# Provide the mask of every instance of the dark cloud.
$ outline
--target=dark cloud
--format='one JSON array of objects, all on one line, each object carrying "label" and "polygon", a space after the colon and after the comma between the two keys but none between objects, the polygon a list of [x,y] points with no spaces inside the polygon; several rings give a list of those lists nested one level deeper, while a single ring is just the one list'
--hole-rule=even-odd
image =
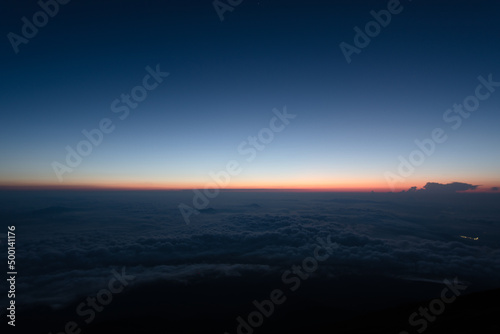
[{"label": "dark cloud", "polygon": [[[438,183],[434,182],[428,182],[423,188],[417,191],[428,193],[455,193],[461,191],[473,190],[477,189],[478,185],[474,185],[466,183],[456,182],[445,184]],[[407,192],[416,192],[417,188],[412,186]]]},{"label": "dark cloud", "polygon": [[[20,307],[40,303],[58,308],[63,307],[73,300],[79,301],[103,288],[110,279],[111,269],[126,267],[127,273],[136,276],[131,288],[158,282],[190,286],[201,280],[205,282],[220,282],[224,280],[245,279],[252,276],[269,277],[279,280],[283,272],[312,254],[318,237],[329,237],[340,246],[310,277],[320,280],[340,279],[348,274],[366,278],[375,275],[395,279],[407,277],[438,280],[457,275],[480,285],[486,280],[500,280],[499,232],[495,230],[500,215],[494,193],[478,199],[488,208],[479,210],[470,196],[428,196],[408,196],[401,194],[370,194],[360,195],[330,194],[222,194],[211,202],[212,210],[196,216],[190,225],[185,224],[177,208],[182,195],[160,194],[135,196],[115,194],[82,195],[74,200],[70,195],[54,199],[47,196],[15,206],[9,196],[0,199],[0,219],[7,224],[15,224],[18,229],[18,261],[23,264],[22,292],[18,297]],[[479,237],[477,241],[460,238],[461,235]],[[0,295],[0,304],[6,303],[6,295]],[[453,205],[441,199],[453,198]]]},{"label": "dark cloud", "polygon": [[[345,274],[370,275],[375,273],[397,277],[422,277],[435,280],[452,275],[500,278],[500,251],[482,239],[476,242],[463,239],[458,235],[473,235],[482,225],[487,226],[498,213],[494,211],[488,217],[484,212],[468,211],[461,212],[462,204],[447,209],[463,220],[439,215],[443,206],[440,202],[430,201],[424,211],[419,204],[380,194],[343,198],[339,195],[325,194],[315,195],[265,194],[257,195],[266,205],[265,211],[259,206],[250,212],[245,198],[239,202],[232,193],[231,205],[224,197],[213,201],[214,210],[210,210],[211,214],[199,215],[191,225],[184,224],[178,210],[170,210],[177,203],[156,205],[153,197],[141,203],[135,198],[101,198],[98,203],[91,197],[72,204],[75,209],[54,214],[53,205],[47,206],[51,210],[38,209],[38,215],[33,215],[32,208],[13,218],[19,228],[19,259],[23,266],[23,291],[18,300],[26,305],[36,301],[57,307],[78,296],[94,293],[108,281],[111,268],[126,267],[128,272],[136,276],[135,284],[157,280],[188,283],[199,279],[216,280],[225,277],[244,277],[250,273],[280,277],[283,270],[311,255],[318,238],[329,236],[340,246],[313,276],[320,277],[337,277]],[[37,205],[35,200],[28,205]]]},{"label": "dark cloud", "polygon": [[499,187],[492,187],[491,190],[494,191],[499,191],[500,189]]}]

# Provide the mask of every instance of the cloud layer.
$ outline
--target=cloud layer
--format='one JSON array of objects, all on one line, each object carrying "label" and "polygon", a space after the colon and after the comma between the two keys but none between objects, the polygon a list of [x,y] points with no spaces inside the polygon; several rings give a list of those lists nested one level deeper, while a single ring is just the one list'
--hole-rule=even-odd
[{"label": "cloud layer", "polygon": [[[494,197],[490,202],[477,198],[484,206],[470,212],[470,197],[456,203],[405,199],[403,195],[385,194],[367,194],[360,197],[330,194],[223,194],[213,203],[215,211],[197,216],[190,225],[185,225],[175,207],[179,198],[169,195],[162,199],[160,194],[148,198],[121,195],[101,198],[83,197],[70,202],[62,198],[52,200],[53,205],[46,206],[45,200],[29,202],[33,206],[15,211],[3,208],[2,212],[5,219],[15,222],[18,228],[18,261],[22,263],[24,279],[18,288],[23,289],[18,300],[26,305],[37,302],[59,307],[78,297],[94,293],[109,281],[111,269],[124,267],[137,278],[132,284],[163,280],[189,283],[198,280],[216,280],[221,277],[239,277],[252,273],[279,277],[284,270],[311,254],[318,237],[329,237],[341,247],[313,274],[319,278],[333,278],[348,274],[371,275],[378,274],[390,277],[434,279],[456,276],[486,285],[500,276],[499,221]],[[477,241],[460,238],[461,235],[480,237]],[[464,189],[462,185],[453,184],[446,189]],[[436,186],[430,185],[425,191],[432,191]]]}]

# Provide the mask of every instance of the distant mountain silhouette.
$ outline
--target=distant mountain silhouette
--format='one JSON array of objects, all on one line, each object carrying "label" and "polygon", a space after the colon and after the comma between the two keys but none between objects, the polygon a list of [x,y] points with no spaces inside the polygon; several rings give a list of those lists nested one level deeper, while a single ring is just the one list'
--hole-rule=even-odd
[{"label": "distant mountain silhouette", "polygon": [[374,203],[378,203],[375,201],[370,200],[352,199],[345,198],[341,198],[339,199],[335,199],[325,200],[326,202],[330,202],[342,204],[359,204]]},{"label": "distant mountain silhouette", "polygon": [[244,206],[248,208],[253,208],[258,209],[256,208],[260,208],[262,207],[258,204],[254,203],[247,205]]}]

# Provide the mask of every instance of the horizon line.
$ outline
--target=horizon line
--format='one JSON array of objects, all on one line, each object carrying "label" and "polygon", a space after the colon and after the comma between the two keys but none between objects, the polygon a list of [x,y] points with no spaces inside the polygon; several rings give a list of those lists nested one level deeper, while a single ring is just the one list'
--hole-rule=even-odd
[{"label": "horizon line", "polygon": [[[68,186],[50,185],[0,185],[0,191],[86,191],[164,191],[179,192],[199,190],[202,192],[203,188],[175,188],[141,187],[97,186],[72,185]],[[390,189],[383,189],[378,188],[372,189],[334,188],[216,188],[221,192],[297,192],[308,193],[312,192],[317,193],[392,193],[396,194],[407,193],[419,193],[423,189],[419,189],[415,192],[409,192],[406,190],[391,191]],[[455,193],[500,193],[491,189],[475,190],[459,191]]]}]

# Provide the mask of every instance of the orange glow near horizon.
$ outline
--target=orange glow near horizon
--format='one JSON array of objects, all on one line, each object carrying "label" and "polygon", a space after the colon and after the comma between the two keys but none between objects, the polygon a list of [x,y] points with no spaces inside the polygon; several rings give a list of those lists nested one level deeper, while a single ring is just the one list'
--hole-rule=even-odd
[{"label": "orange glow near horizon", "polygon": [[[358,182],[334,182],[330,180],[330,182],[312,182],[312,180],[291,183],[283,180],[276,182],[263,182],[259,183],[253,182],[230,182],[229,186],[221,187],[217,186],[215,182],[171,182],[129,181],[121,180],[102,182],[95,181],[93,182],[66,182],[62,183],[25,181],[17,182],[13,181],[9,182],[0,182],[0,189],[49,190],[120,190],[185,190],[211,188],[216,188],[224,190],[272,191],[322,192],[390,192],[391,190],[386,181],[369,182],[365,179],[358,179]],[[414,182],[408,182],[401,184],[394,189],[394,192],[400,192],[414,186],[421,189],[428,181]],[[493,184],[488,185],[482,184],[478,189],[472,192],[492,192]],[[437,181],[430,182],[448,183],[455,182],[446,180],[441,182]]]}]

